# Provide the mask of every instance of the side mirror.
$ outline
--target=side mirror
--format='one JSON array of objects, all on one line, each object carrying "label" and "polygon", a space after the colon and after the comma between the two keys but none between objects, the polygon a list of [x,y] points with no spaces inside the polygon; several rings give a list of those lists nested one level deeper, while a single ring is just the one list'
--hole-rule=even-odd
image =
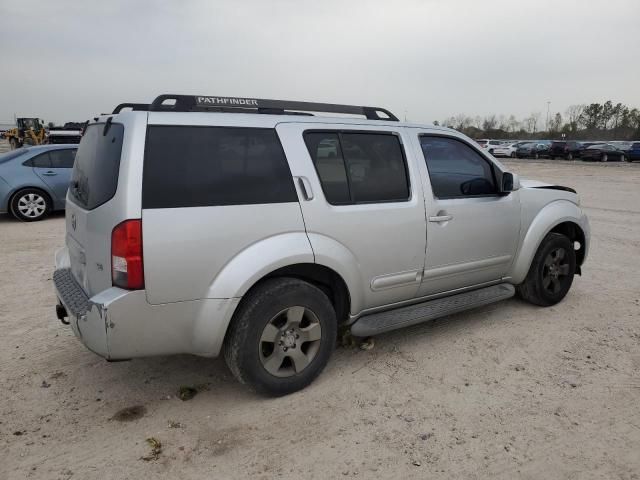
[{"label": "side mirror", "polygon": [[502,175],[500,189],[501,193],[507,193],[518,190],[520,186],[518,176],[509,172],[504,172]]}]

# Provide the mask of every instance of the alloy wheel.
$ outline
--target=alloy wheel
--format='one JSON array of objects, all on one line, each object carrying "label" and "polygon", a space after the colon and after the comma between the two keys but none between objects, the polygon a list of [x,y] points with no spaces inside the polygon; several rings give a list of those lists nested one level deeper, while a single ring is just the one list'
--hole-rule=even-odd
[{"label": "alloy wheel", "polygon": [[570,269],[570,265],[566,256],[566,252],[564,248],[560,247],[549,252],[544,262],[542,277],[542,285],[545,290],[552,294],[557,294],[562,289],[564,285],[569,279]]},{"label": "alloy wheel", "polygon": [[318,353],[322,336],[322,329],[319,319],[310,309],[300,306],[292,306],[278,313],[267,323],[262,333],[259,344],[259,353],[262,366],[272,375],[278,377],[288,377],[298,374],[312,362]]}]

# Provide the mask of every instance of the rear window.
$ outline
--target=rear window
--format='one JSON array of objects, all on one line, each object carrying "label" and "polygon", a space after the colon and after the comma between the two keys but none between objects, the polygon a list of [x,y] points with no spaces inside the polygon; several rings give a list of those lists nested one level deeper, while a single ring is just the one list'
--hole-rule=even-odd
[{"label": "rear window", "polygon": [[111,199],[115,194],[117,187],[124,129],[123,125],[115,123],[108,124],[94,124],[87,127],[76,154],[69,192],[73,202],[80,206],[90,210],[96,208]]},{"label": "rear window", "polygon": [[298,202],[291,173],[280,142],[274,129],[258,128],[171,126],[149,126],[147,134],[142,193],[142,205],[144,209]]}]

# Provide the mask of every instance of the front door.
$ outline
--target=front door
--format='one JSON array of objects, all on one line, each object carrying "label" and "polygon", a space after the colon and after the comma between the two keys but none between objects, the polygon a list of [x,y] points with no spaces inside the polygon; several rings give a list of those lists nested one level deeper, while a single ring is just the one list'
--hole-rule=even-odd
[{"label": "front door", "polygon": [[405,129],[365,125],[352,125],[283,123],[277,127],[297,185],[301,191],[301,206],[308,236],[317,262],[333,269],[342,275],[349,286],[351,298],[351,313],[356,314],[365,309],[413,299],[420,285],[425,253],[425,216],[421,180],[414,153],[404,145],[411,145]]},{"label": "front door", "polygon": [[520,212],[519,191],[500,194],[497,182],[498,167],[475,147],[463,138],[452,135],[435,135],[424,132],[413,137],[417,151],[421,153],[425,194],[425,206],[427,214],[427,246],[424,273],[418,296],[424,296],[479,285],[501,279],[507,272],[516,252],[520,233]]}]

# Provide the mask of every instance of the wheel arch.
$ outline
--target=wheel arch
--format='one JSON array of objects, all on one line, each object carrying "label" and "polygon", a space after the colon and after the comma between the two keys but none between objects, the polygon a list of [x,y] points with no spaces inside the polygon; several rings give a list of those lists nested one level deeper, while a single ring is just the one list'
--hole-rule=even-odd
[{"label": "wheel arch", "polygon": [[578,206],[566,200],[558,200],[544,207],[537,215],[531,223],[525,235],[521,246],[511,270],[511,282],[518,285],[525,279],[537,250],[547,234],[552,232],[564,234],[572,241],[580,244],[576,252],[577,273],[581,273],[581,267],[587,257],[589,245],[589,235],[590,231],[587,218]]}]

